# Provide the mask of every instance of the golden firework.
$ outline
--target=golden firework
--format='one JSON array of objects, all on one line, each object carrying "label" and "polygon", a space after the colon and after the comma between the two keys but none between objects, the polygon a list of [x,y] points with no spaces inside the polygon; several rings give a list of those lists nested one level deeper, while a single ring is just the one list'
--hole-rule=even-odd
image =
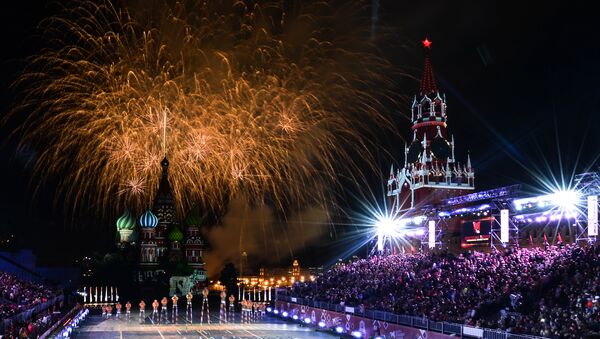
[{"label": "golden firework", "polygon": [[171,164],[169,176],[180,214],[198,201],[217,210],[231,196],[242,196],[254,202],[272,202],[279,208],[329,201],[331,184],[337,182],[340,168],[352,173],[358,163],[369,162],[375,133],[392,125],[381,110],[380,98],[388,93],[390,64],[378,55],[364,28],[369,22],[359,21],[362,3],[251,1],[222,0],[193,3],[154,2],[137,7],[117,6],[108,1],[98,2],[85,1],[63,8],[60,15],[45,20],[41,25],[49,48],[32,57],[16,85],[22,95],[19,106],[11,113],[11,117],[30,114],[16,134],[24,145],[33,145],[40,152],[35,162],[36,178],[61,178],[58,193],[72,210],[83,207],[112,212],[126,204],[139,210],[145,206],[159,183],[166,113],[166,152]]}]

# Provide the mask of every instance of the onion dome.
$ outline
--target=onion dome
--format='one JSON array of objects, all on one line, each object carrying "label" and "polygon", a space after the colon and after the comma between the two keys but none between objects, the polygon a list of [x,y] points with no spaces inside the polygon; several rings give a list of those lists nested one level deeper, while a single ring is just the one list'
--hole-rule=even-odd
[{"label": "onion dome", "polygon": [[168,235],[168,237],[171,242],[176,242],[174,241],[180,242],[182,241],[184,236],[182,232],[177,225],[175,225]]},{"label": "onion dome", "polygon": [[430,146],[432,152],[437,159],[444,159],[444,160],[448,158],[450,154],[450,147],[447,141],[443,138],[439,136],[436,136],[432,141]]},{"label": "onion dome", "polygon": [[409,163],[412,163],[417,162],[423,150],[423,148],[420,142],[416,140],[409,146],[407,157]]},{"label": "onion dome", "polygon": [[141,227],[144,228],[155,228],[158,224],[158,218],[152,213],[150,209],[149,209],[141,215],[139,221]]},{"label": "onion dome", "polygon": [[133,230],[135,227],[135,219],[128,209],[125,209],[124,213],[119,217],[116,223],[117,229],[118,230]]},{"label": "onion dome", "polygon": [[200,209],[198,205],[195,205],[190,211],[187,216],[185,220],[185,224],[188,226],[199,226],[202,224],[203,218],[200,213]]}]

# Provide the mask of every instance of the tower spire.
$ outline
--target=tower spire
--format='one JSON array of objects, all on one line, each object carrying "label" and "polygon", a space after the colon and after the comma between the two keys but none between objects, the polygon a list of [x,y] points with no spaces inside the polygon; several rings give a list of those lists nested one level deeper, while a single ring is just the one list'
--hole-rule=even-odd
[{"label": "tower spire", "polygon": [[424,65],[423,69],[423,73],[420,88],[420,94],[425,95],[439,91],[436,83],[432,65],[430,57],[431,42],[426,38],[422,43],[424,47],[425,55]]},{"label": "tower spire", "polygon": [[451,145],[452,159],[453,164],[455,161],[455,144],[454,137],[452,134],[451,139]]},{"label": "tower spire", "polygon": [[165,108],[164,112],[163,131],[163,153],[165,160],[166,158],[166,138],[167,120],[167,113]]},{"label": "tower spire", "polygon": [[468,168],[470,172],[471,167],[472,169],[471,164],[470,151],[468,152],[467,161],[467,170]]}]

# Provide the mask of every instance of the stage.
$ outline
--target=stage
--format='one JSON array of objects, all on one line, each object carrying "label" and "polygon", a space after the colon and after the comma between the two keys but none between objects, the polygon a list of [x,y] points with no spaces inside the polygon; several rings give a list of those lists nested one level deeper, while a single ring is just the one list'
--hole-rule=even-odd
[{"label": "stage", "polygon": [[97,338],[101,339],[116,338],[160,338],[164,339],[171,338],[333,338],[337,336],[315,331],[308,327],[301,326],[295,323],[290,323],[266,316],[265,318],[241,323],[239,313],[235,315],[235,321],[219,323],[218,313],[211,316],[211,324],[206,324],[206,316],[203,324],[199,323],[199,312],[194,312],[193,322],[186,321],[185,311],[179,314],[175,323],[171,321],[161,324],[146,316],[142,324],[137,313],[132,313],[131,320],[117,319],[113,315],[111,319],[105,319],[98,315],[89,316],[73,338],[78,339]]}]

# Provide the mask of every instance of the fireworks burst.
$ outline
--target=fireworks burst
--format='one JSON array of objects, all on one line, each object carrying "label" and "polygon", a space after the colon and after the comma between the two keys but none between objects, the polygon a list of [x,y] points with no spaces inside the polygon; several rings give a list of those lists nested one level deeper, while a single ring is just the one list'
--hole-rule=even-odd
[{"label": "fireworks burst", "polygon": [[60,15],[45,20],[41,26],[49,46],[42,53],[31,58],[16,86],[22,94],[20,104],[9,116],[29,115],[16,134],[24,145],[33,145],[41,151],[35,165],[37,178],[61,178],[59,195],[66,198],[70,208],[95,206],[99,211],[114,211],[126,205],[140,209],[146,205],[160,177],[160,160],[163,154],[163,117],[166,112],[166,150],[171,166],[169,176],[180,214],[199,200],[206,207],[217,209],[232,196],[242,196],[253,202],[272,202],[277,209],[329,201],[329,188],[335,181],[341,166],[351,174],[359,163],[370,163],[376,133],[393,125],[383,113],[382,97],[389,98],[391,68],[369,39],[369,22],[358,15],[364,8],[362,3],[251,1],[224,1],[145,3],[143,8],[119,6],[107,1],[101,2],[82,1],[63,8]]}]

